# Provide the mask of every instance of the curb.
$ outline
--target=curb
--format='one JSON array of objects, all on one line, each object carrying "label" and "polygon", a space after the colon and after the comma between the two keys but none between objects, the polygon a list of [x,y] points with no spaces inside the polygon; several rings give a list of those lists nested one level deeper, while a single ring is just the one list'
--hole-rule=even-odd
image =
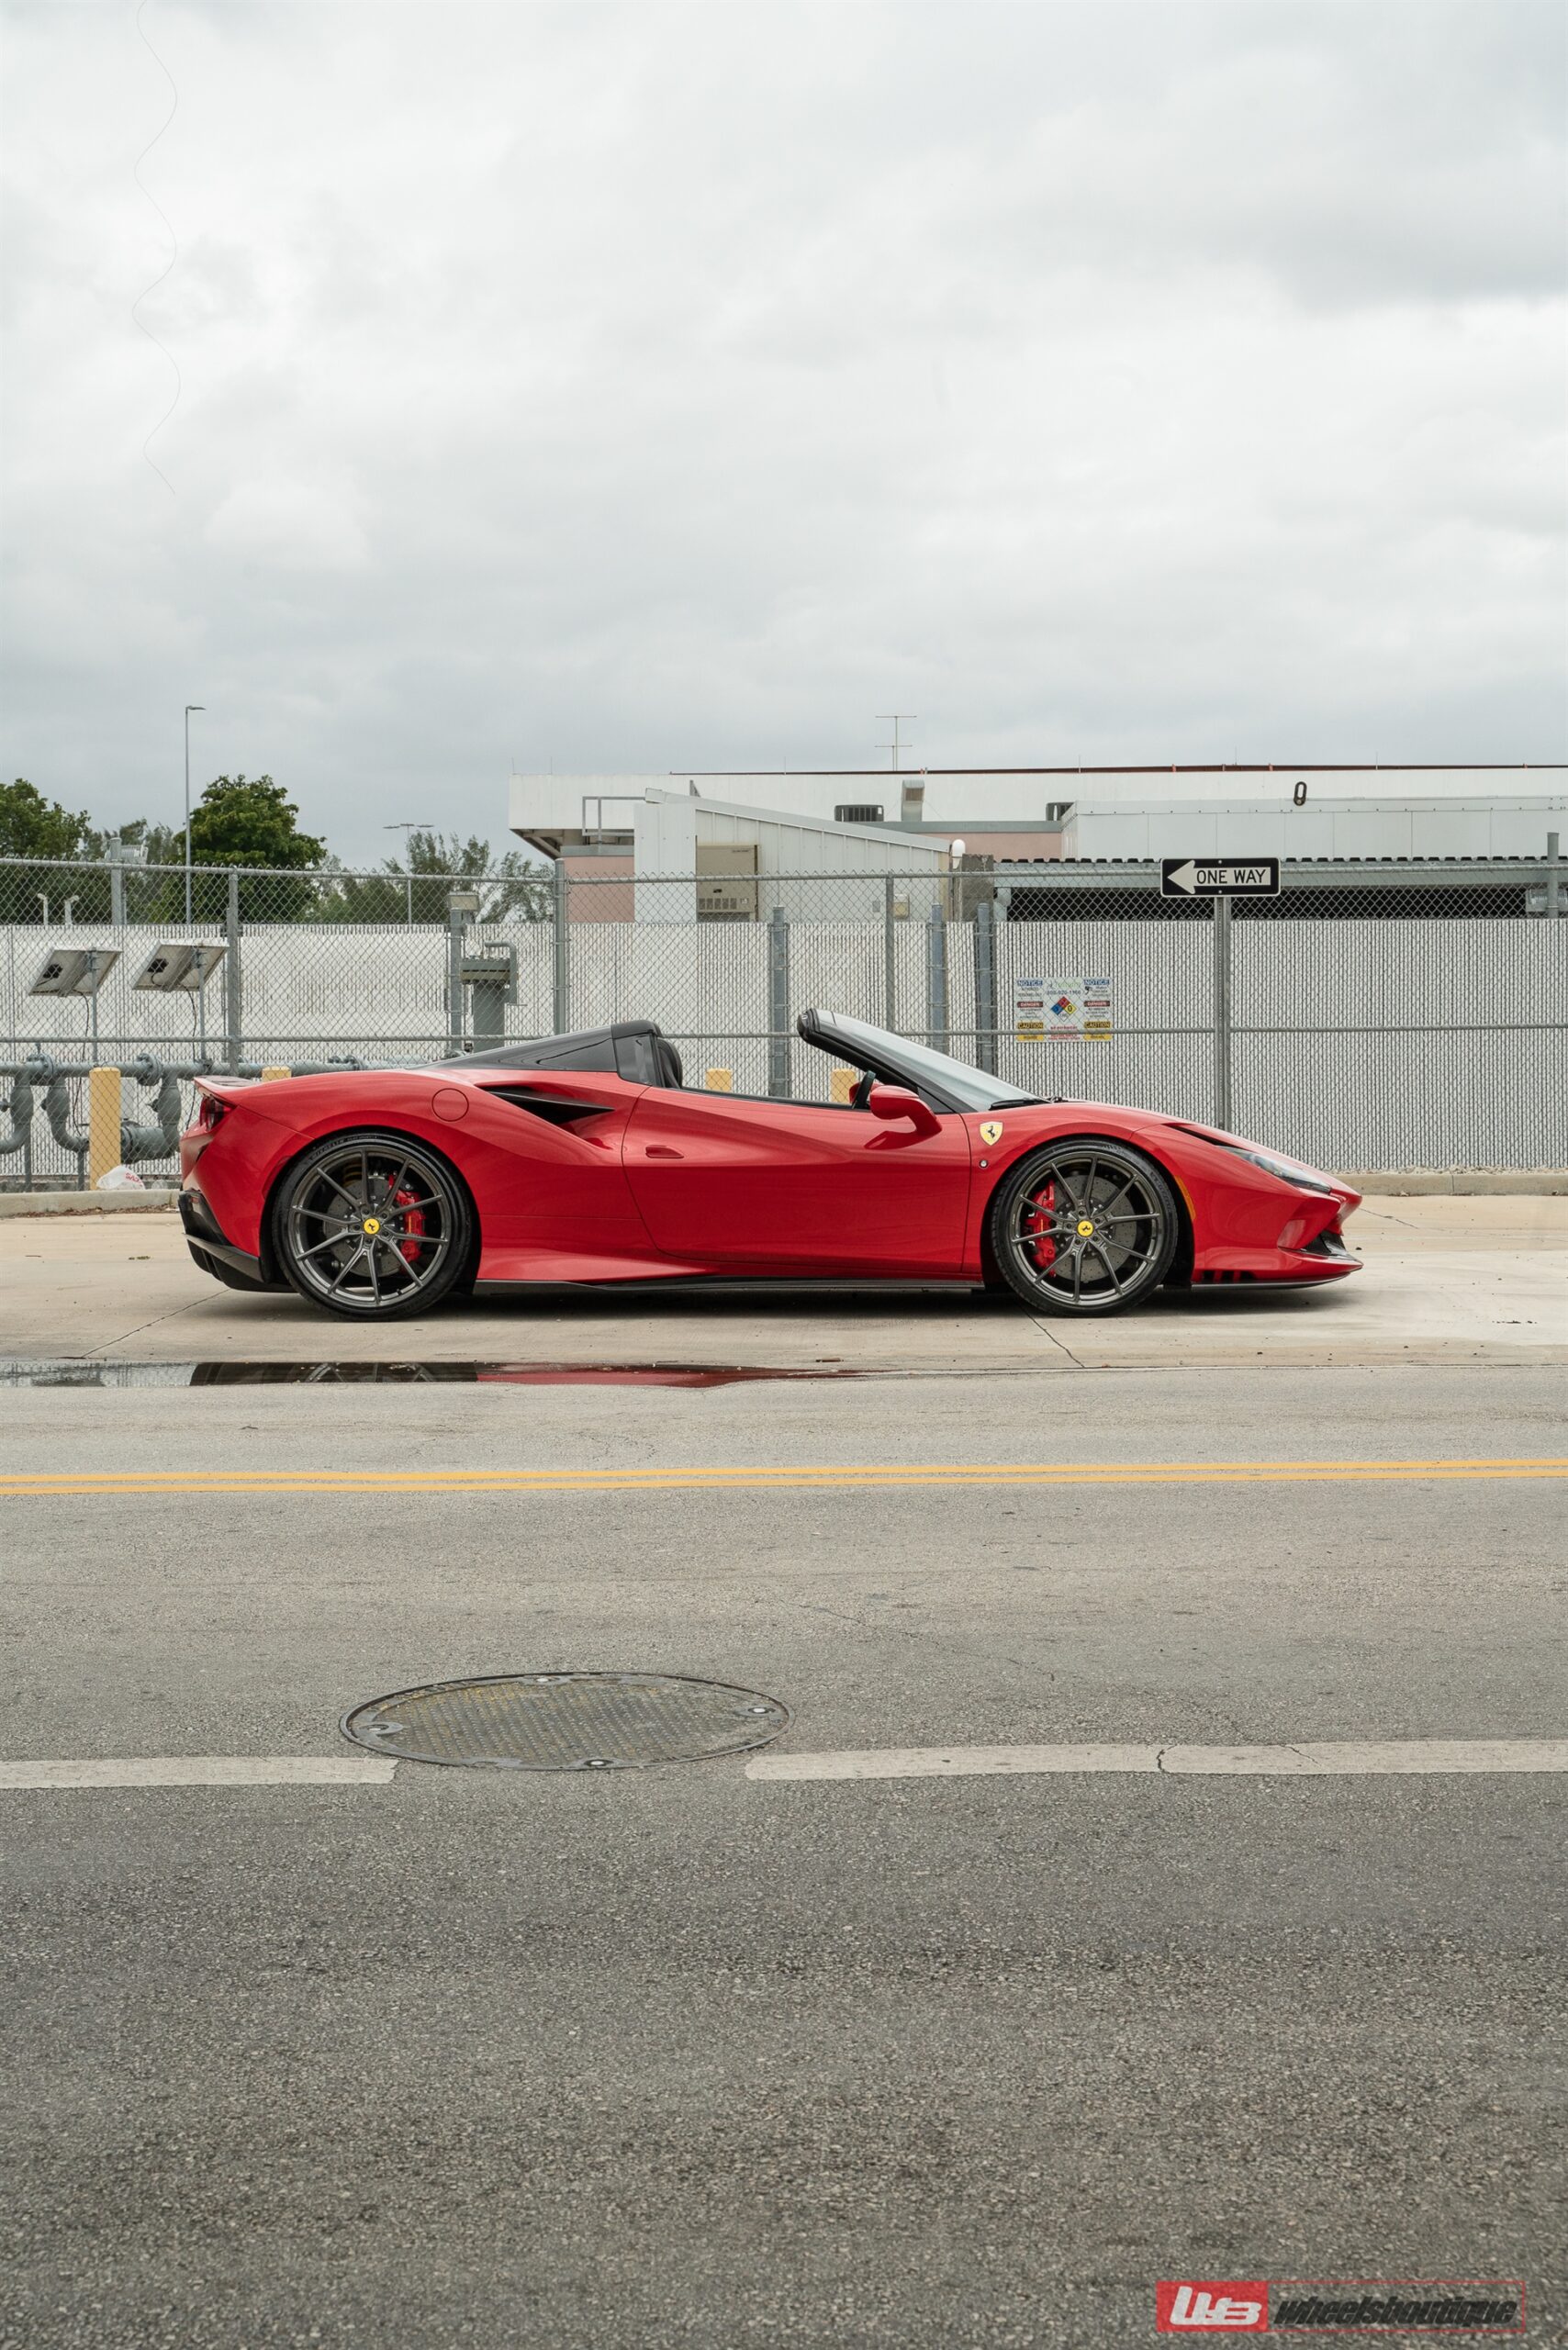
[{"label": "curb", "polygon": [[1526,1170],[1435,1170],[1350,1172],[1342,1179],[1367,1196],[1568,1196],[1568,1169]]},{"label": "curb", "polygon": [[0,1219],[16,1216],[167,1212],[173,1208],[178,1194],[174,1188],[155,1189],[150,1187],[142,1192],[101,1193],[90,1192],[26,1192],[0,1193]]}]

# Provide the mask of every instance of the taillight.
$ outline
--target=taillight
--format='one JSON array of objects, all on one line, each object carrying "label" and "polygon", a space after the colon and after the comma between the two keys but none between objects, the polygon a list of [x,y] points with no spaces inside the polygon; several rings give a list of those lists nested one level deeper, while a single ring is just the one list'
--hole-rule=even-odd
[{"label": "taillight", "polygon": [[201,1089],[198,1092],[198,1108],[192,1130],[200,1133],[211,1133],[216,1129],[228,1112],[230,1105],[220,1098]]}]

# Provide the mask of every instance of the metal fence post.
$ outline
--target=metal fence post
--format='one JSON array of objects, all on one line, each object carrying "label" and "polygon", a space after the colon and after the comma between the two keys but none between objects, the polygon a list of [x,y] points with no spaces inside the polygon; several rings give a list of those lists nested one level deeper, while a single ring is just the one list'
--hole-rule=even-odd
[{"label": "metal fence post", "polygon": [[938,901],[930,910],[926,926],[926,1021],[927,1041],[940,1050],[946,1047],[948,1022],[947,929],[944,908]]},{"label": "metal fence post", "polygon": [[450,1052],[454,1057],[462,1053],[465,1038],[465,1023],[462,968],[467,916],[465,910],[449,902],[448,932],[447,1027]]},{"label": "metal fence post", "polygon": [[558,856],[554,865],[552,879],[553,961],[552,1015],[554,1032],[559,1035],[569,1032],[568,880],[565,859]]},{"label": "metal fence post", "polygon": [[1231,904],[1223,895],[1213,900],[1213,1122],[1217,1128],[1229,1129],[1232,1122],[1232,960]]},{"label": "metal fence post", "polygon": [[897,950],[894,878],[890,875],[884,880],[884,1024],[890,1031],[897,1031]]},{"label": "metal fence post", "polygon": [[973,964],[977,1065],[994,1076],[997,1056],[995,979],[995,912],[993,900],[988,895],[977,904],[973,927]]},{"label": "metal fence post", "polygon": [[1559,868],[1560,861],[1560,834],[1554,831],[1547,834],[1547,870],[1545,890],[1544,911],[1547,919],[1553,920],[1558,917],[1561,906]]},{"label": "metal fence post", "polygon": [[242,1056],[242,1002],[241,935],[240,908],[240,874],[238,868],[230,868],[226,913],[225,1004],[226,1051],[230,1072],[237,1074]]},{"label": "metal fence post", "polygon": [[767,924],[768,1001],[768,1094],[774,1098],[789,1098],[790,1091],[789,928],[783,904],[774,903]]}]

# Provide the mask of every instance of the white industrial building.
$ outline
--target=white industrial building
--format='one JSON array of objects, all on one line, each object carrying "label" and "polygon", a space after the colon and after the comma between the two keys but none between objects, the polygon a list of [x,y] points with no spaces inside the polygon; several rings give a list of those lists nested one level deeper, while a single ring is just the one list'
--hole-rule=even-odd
[{"label": "white industrial building", "polygon": [[1059,856],[1075,859],[1159,859],[1172,856],[1278,856],[1290,859],[1512,857],[1542,856],[1550,833],[1568,833],[1568,795],[1543,793],[1491,798],[1469,795],[1376,798],[1312,795],[1303,802],[1253,795],[1222,800],[1170,797],[1104,805],[1075,805],[1065,822]]},{"label": "white industrial building", "polygon": [[[570,800],[559,804],[559,830],[527,829],[522,837],[563,863],[571,883],[567,914],[572,921],[766,920],[779,901],[777,877],[812,875],[834,882],[845,919],[879,912],[883,905],[883,876],[939,875],[951,865],[950,841],[878,823],[833,821],[798,811],[730,801],[697,790],[689,781],[677,789],[641,780],[640,792],[580,794],[583,821],[576,832],[567,821],[578,809]],[[514,778],[512,823],[519,827],[517,782]]]},{"label": "white industrial building", "polygon": [[[1551,834],[1568,834],[1568,768],[1554,767],[1225,766],[1211,767],[887,770],[511,777],[510,829],[592,889],[572,893],[585,919],[767,918],[768,875],[913,875],[958,863],[1238,855],[1311,858],[1540,856]],[[645,886],[657,876],[698,877],[681,890]]]}]

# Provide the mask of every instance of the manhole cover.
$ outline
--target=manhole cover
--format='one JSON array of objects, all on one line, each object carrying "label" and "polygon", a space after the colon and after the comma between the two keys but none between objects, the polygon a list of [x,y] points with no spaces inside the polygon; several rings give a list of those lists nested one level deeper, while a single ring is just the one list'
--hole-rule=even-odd
[{"label": "manhole cover", "polygon": [[771,1742],[791,1718],[785,1705],[760,1693],[700,1680],[656,1673],[578,1672],[497,1676],[459,1680],[404,1691],[362,1705],[342,1718],[344,1735],[378,1753],[413,1761],[481,1768],[552,1771],[636,1768],[748,1751]]}]

